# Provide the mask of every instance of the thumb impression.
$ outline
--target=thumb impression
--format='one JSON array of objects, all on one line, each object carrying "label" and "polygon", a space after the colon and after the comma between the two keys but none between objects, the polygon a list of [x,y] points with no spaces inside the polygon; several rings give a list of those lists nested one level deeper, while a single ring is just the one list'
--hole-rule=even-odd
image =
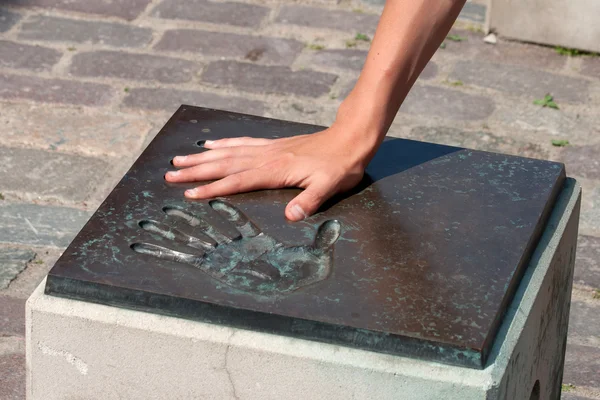
[{"label": "thumb impression", "polygon": [[288,204],[285,211],[286,218],[292,221],[300,221],[314,214],[318,209],[331,195],[331,188],[324,185],[313,184],[309,186]]}]

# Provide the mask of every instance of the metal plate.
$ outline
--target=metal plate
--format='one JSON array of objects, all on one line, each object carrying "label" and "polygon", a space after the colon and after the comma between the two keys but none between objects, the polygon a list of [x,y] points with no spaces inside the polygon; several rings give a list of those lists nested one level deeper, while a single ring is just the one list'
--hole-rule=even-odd
[{"label": "metal plate", "polygon": [[[295,189],[260,191],[228,197],[215,202],[185,200],[182,192],[192,184],[167,184],[163,177],[173,156],[200,152],[197,141],[245,135],[272,138],[317,132],[319,127],[183,105],[155,138],[69,246],[49,274],[45,293],[49,294],[360,348],[476,368],[483,367],[502,317],[566,178],[563,164],[392,138],[387,138],[367,170],[367,177],[355,190],[328,203],[318,214],[300,223],[286,222],[283,212],[287,202],[300,192]],[[160,250],[157,246],[179,251]]]}]

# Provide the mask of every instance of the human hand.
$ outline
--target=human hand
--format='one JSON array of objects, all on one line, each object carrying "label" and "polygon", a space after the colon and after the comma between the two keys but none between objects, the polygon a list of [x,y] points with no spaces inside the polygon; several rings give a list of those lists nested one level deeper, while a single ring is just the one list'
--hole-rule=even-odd
[{"label": "human hand", "polygon": [[360,124],[350,123],[350,118],[344,118],[345,123],[337,122],[327,129],[318,133],[278,139],[268,139],[244,137],[224,139],[205,142],[204,147],[210,150],[202,153],[175,157],[172,164],[180,170],[168,172],[164,178],[169,182],[215,181],[186,191],[185,197],[195,199],[206,199],[263,189],[274,189],[288,187],[296,187],[305,189],[286,206],[285,215],[290,221],[299,221],[315,213],[321,205],[335,194],[350,190],[360,182],[364,174],[364,169],[374,154],[379,138],[375,135],[366,135]]},{"label": "human hand", "polygon": [[[333,246],[339,237],[341,228],[339,221],[329,220],[323,223],[317,230],[313,244],[308,246],[286,246],[274,238],[264,233],[239,210],[231,205],[219,200],[213,200],[209,204],[220,215],[235,226],[240,235],[232,239],[222,234],[201,218],[179,208],[165,208],[166,217],[164,222],[150,220],[140,221],[140,227],[171,242],[177,242],[188,246],[194,253],[185,253],[147,242],[139,242],[130,246],[134,251],[161,259],[187,264],[199,269],[225,284],[240,290],[265,295],[289,292],[326,279],[329,275],[333,261]],[[171,221],[182,220],[194,228],[195,234],[192,236],[172,227]]]}]

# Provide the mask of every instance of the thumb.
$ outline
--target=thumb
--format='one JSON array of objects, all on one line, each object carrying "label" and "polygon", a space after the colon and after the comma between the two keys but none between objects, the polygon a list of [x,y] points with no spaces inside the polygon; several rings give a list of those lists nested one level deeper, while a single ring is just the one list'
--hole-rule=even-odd
[{"label": "thumb", "polygon": [[324,183],[315,183],[310,185],[290,202],[288,204],[285,211],[286,218],[292,221],[299,221],[304,219],[315,213],[318,209],[333,193],[332,188]]}]

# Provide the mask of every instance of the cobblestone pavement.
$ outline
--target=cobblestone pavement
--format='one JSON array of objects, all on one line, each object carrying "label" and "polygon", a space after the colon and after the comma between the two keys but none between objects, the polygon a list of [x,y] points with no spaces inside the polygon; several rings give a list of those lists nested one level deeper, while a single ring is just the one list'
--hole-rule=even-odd
[{"label": "cobblestone pavement", "polygon": [[[25,388],[24,340],[24,303],[65,247],[149,141],[181,102],[329,126],[339,104],[357,77],[369,44],[360,34],[372,36],[383,0],[356,2],[329,0],[300,1],[250,0],[235,2],[196,0],[6,0],[0,3],[0,350],[0,399],[23,399]],[[567,162],[568,174],[579,179],[584,188],[580,233],[565,374],[565,399],[600,399],[600,94],[600,57],[559,55],[554,49],[499,40],[496,45],[484,44],[481,26],[486,8],[477,2],[468,2],[451,35],[424,71],[391,128],[390,135]],[[560,110],[532,104],[551,92]],[[569,140],[569,146],[557,147],[551,141]]]}]

